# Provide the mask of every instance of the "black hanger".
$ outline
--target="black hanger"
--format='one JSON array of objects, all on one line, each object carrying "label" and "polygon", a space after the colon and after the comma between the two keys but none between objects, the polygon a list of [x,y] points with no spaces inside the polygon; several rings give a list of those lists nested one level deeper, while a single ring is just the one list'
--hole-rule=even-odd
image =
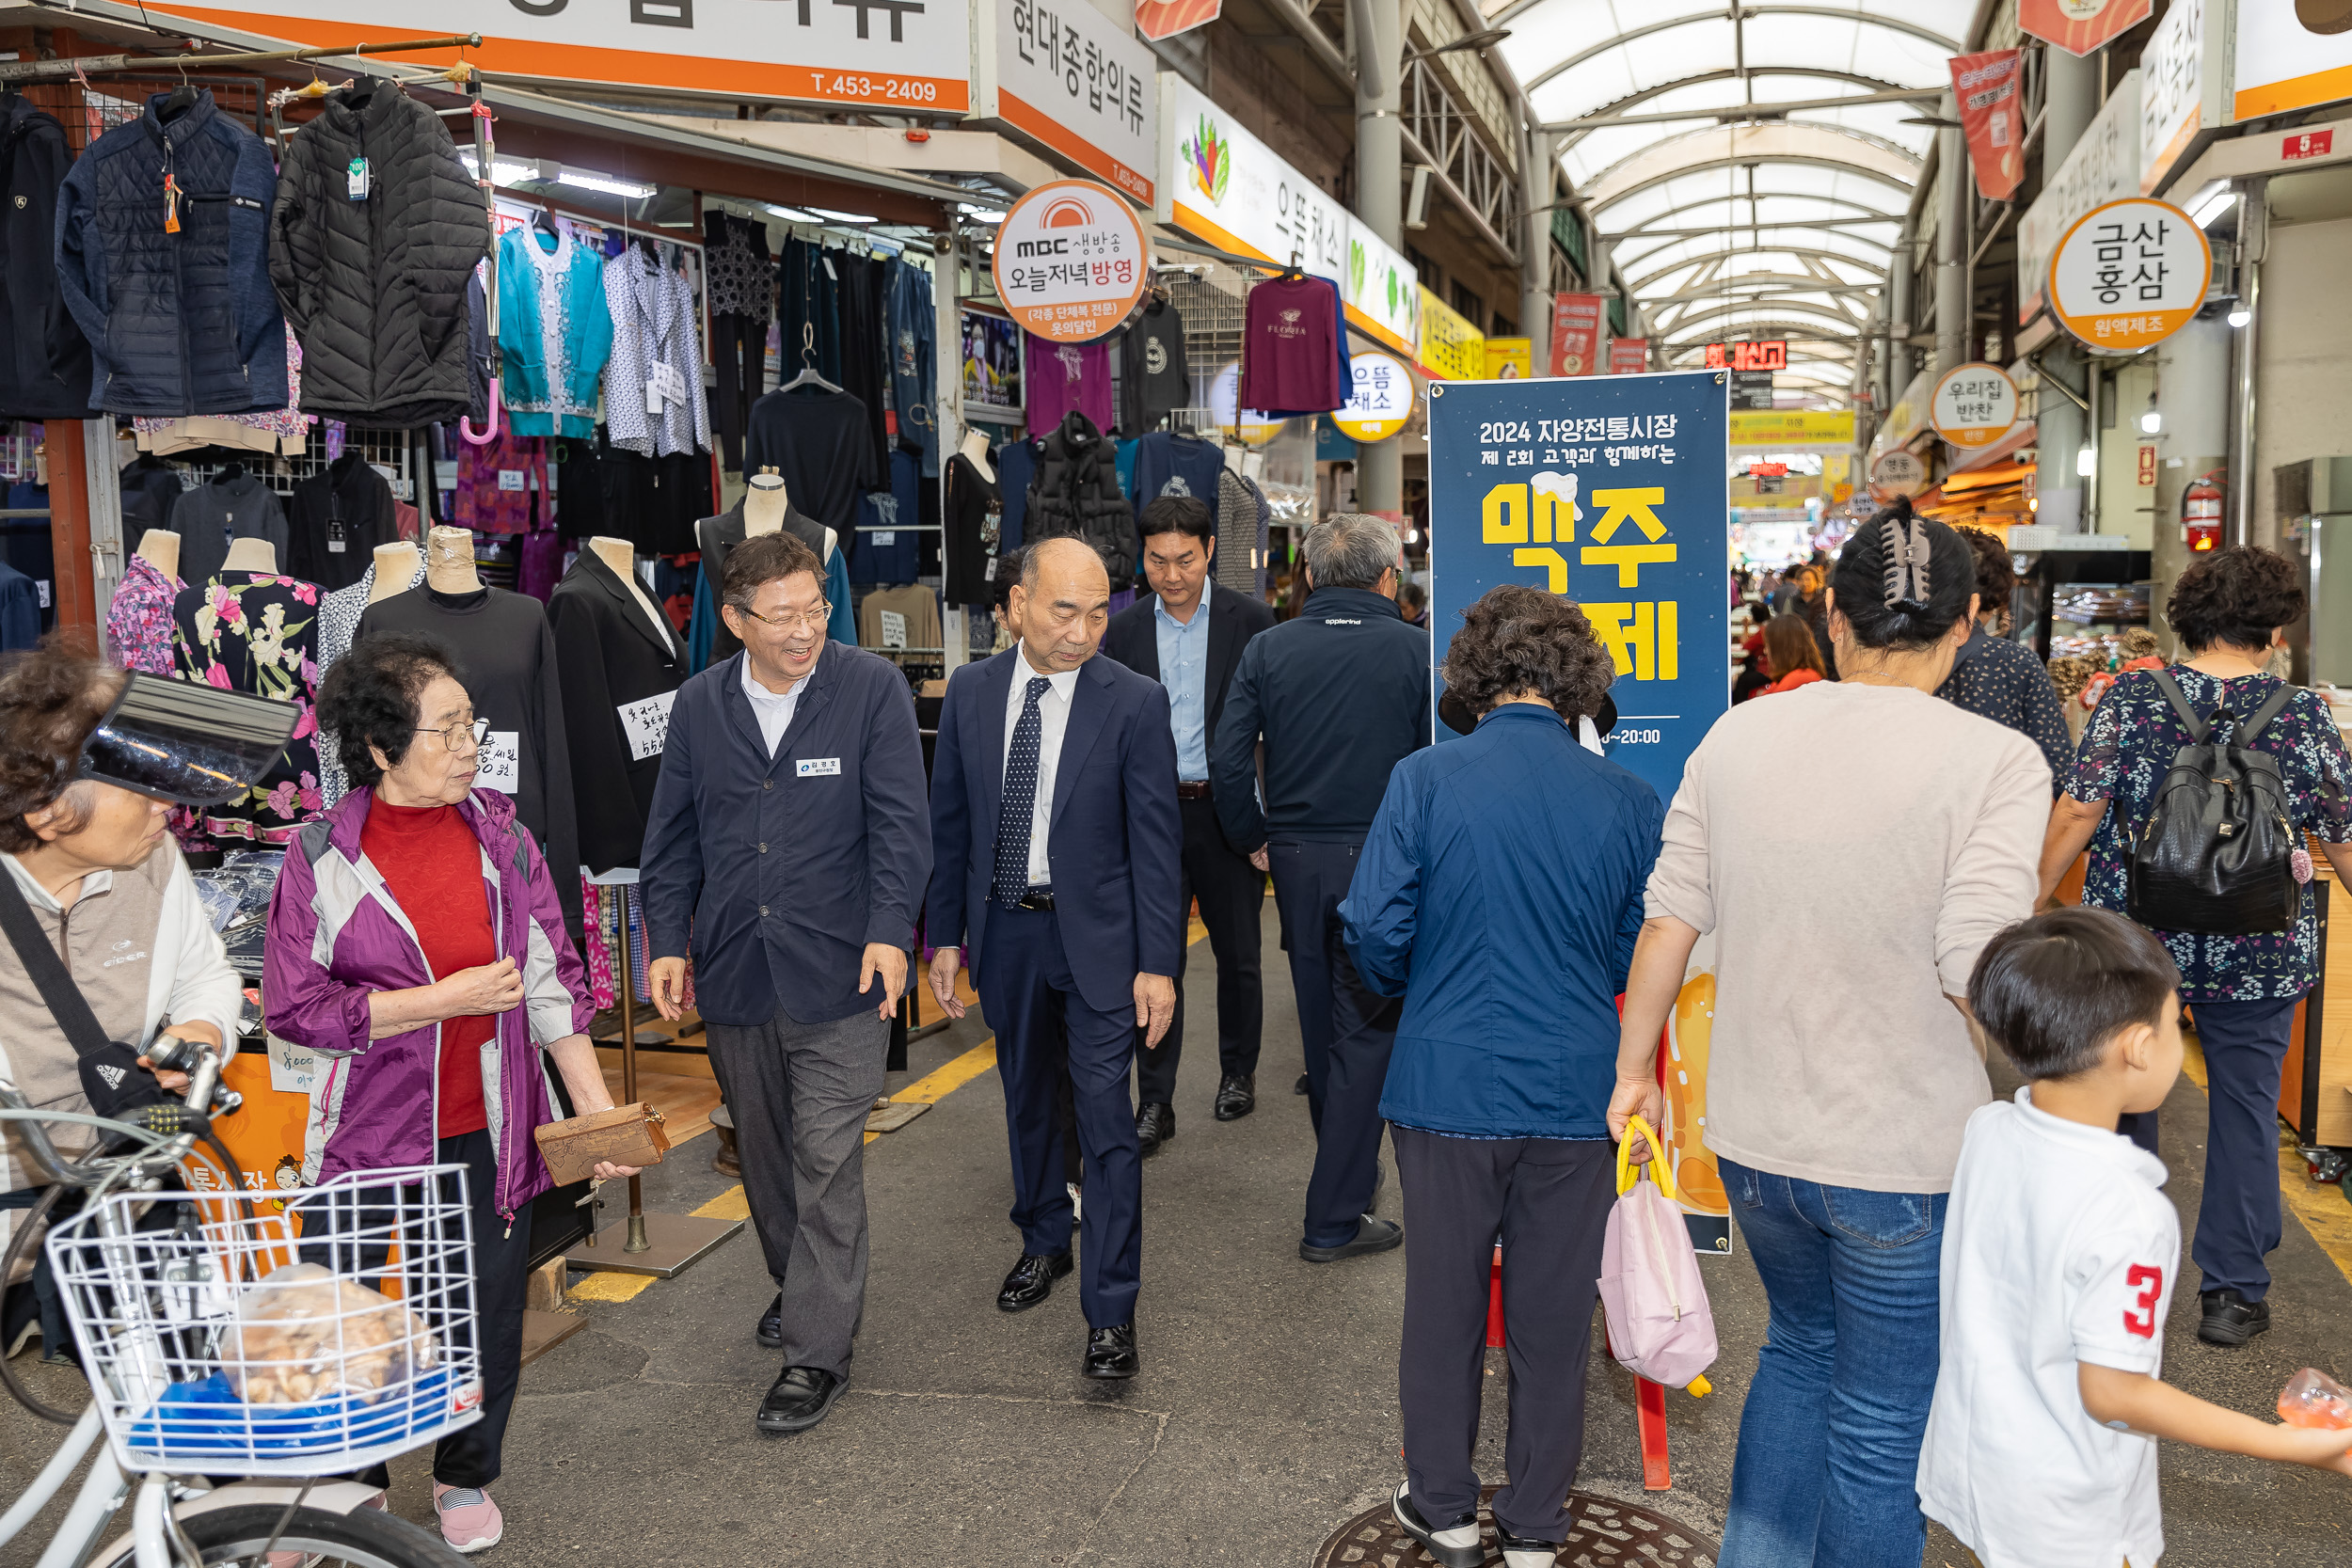
[{"label": "black hanger", "polygon": [[535,211],[532,222],[532,227],[560,241],[560,235],[556,228],[552,213],[543,207]]},{"label": "black hanger", "polygon": [[181,83],[167,98],[157,112],[159,121],[167,123],[174,120],[196,104],[199,90],[183,78]]},{"label": "black hanger", "polygon": [[214,483],[224,485],[230,484],[246,476],[246,470],[244,464],[240,460],[231,459],[223,466]]}]

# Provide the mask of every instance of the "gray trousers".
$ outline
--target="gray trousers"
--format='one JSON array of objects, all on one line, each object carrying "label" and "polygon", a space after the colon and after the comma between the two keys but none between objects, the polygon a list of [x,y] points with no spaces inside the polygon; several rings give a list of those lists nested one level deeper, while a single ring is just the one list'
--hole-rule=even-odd
[{"label": "gray trousers", "polygon": [[780,1011],[762,1026],[707,1025],[709,1058],[736,1128],[745,1194],[771,1275],[782,1294],[783,1364],[847,1375],[862,1310],[868,1259],[868,1227],[863,1179],[863,1134],[867,1115],[884,1085],[888,1022],[864,1010],[846,1019],[814,1025],[798,1024]]}]

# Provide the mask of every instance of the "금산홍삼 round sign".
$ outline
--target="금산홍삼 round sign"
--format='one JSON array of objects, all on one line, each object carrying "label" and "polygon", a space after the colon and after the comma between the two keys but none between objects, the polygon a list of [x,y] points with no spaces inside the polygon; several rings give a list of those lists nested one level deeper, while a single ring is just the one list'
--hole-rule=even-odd
[{"label": "\uae08\uc0b0\ud64d\uc0bc round sign", "polygon": [[1007,214],[996,231],[992,269],[998,293],[1009,314],[1027,331],[1053,341],[1082,342],[1104,337],[1120,324],[1142,293],[1148,267],[1148,247],[1134,210],[1112,188],[1090,181],[1060,180],[1032,187]]},{"label": "\uae08\uc0b0\ud64d\uc0bc round sign", "polygon": [[2098,206],[2076,221],[2052,251],[2048,297],[2053,313],[2073,336],[2095,352],[2132,353],[2165,341],[2193,318],[2203,302],[2212,274],[2211,250],[2202,230],[2181,209],[2153,198],[2128,198]]},{"label": "\uae08\uc0b0\ud64d\uc0bc round sign", "polygon": [[1954,367],[1936,381],[1931,403],[1931,422],[1940,436],[1955,447],[1971,450],[1988,446],[2013,427],[2017,420],[2020,398],[2014,383],[2001,368],[1980,361]]}]

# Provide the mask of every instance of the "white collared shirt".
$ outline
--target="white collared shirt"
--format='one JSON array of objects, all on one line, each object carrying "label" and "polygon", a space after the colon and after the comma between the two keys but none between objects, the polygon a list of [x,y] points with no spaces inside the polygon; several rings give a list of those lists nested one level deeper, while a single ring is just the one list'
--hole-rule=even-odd
[{"label": "white collared shirt", "polygon": [[[746,654],[740,673],[742,687],[762,734],[769,754],[772,758],[795,714],[800,694],[805,689],[816,667],[813,662],[808,675],[804,675],[786,692],[779,694],[767,688],[752,675],[749,657]],[[820,643],[819,658],[823,657]]]},{"label": "white collared shirt", "polygon": [[[1079,670],[1041,673],[1052,684],[1040,700],[1041,734],[1037,781],[1029,847],[1027,879],[1030,885],[1049,885],[1052,879],[1048,851],[1050,814],[1059,752],[1066,731]],[[1000,758],[1000,784],[1026,699],[1029,680],[1041,674],[1029,662],[1025,648],[1015,645],[1012,678],[1009,689],[1003,754]]]}]

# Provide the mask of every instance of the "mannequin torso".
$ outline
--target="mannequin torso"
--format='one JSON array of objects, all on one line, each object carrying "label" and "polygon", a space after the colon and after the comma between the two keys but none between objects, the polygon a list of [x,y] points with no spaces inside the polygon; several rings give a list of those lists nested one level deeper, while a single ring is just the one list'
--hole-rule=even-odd
[{"label": "mannequin torso", "polygon": [[[788,497],[784,482],[772,473],[764,472],[750,478],[743,501],[746,539],[781,531],[788,507]],[[829,527],[824,530],[825,543],[823,558],[828,563],[838,542],[836,532]]]},{"label": "mannequin torso", "polygon": [[994,484],[996,477],[989,460],[989,442],[985,434],[977,430],[968,431],[960,448],[961,454],[970,462],[983,480]]},{"label": "mannequin torso", "polygon": [[372,604],[407,590],[420,563],[421,552],[415,544],[405,540],[397,543],[376,546],[373,552],[374,573],[368,602]]},{"label": "mannequin torso", "polygon": [[177,578],[182,540],[177,532],[160,529],[150,529],[143,534],[135,552],[168,578]]},{"label": "mannequin torso", "polygon": [[223,563],[222,570],[270,575],[277,574],[278,565],[275,548],[266,538],[246,537],[230,541]]},{"label": "mannequin torso", "polygon": [[671,629],[668,622],[645,592],[635,569],[634,547],[629,540],[608,536],[596,536],[588,541],[588,546],[627,586],[639,608],[666,641],[671,640]]},{"label": "mannequin torso", "polygon": [[437,526],[430,531],[425,554],[427,586],[440,594],[462,594],[480,592],[485,588],[475,569],[472,534],[469,530]]}]

